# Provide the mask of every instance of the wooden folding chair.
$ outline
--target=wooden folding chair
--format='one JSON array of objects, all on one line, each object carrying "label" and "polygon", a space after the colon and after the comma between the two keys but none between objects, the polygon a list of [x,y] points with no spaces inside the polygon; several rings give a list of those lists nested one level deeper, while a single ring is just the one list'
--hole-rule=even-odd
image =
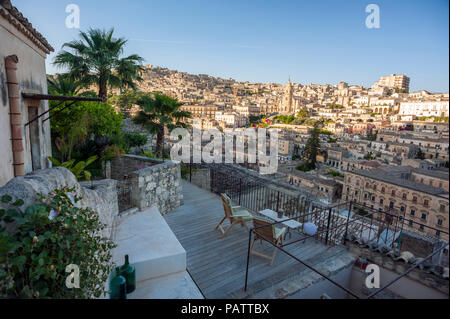
[{"label": "wooden folding chair", "polygon": [[[218,224],[214,229],[219,229],[222,233],[221,239],[226,236],[226,235],[231,229],[234,225],[239,224],[244,227],[249,231],[248,226],[247,228],[246,223],[252,220],[253,216],[245,209],[240,206],[231,206],[231,199],[227,195],[222,193],[221,197],[224,209],[225,216]],[[230,222],[230,226],[225,230],[223,229],[222,224],[227,218]]]},{"label": "wooden folding chair", "polygon": [[286,227],[279,228],[272,224],[272,222],[261,218],[253,217],[253,224],[255,229],[254,231],[255,235],[251,244],[250,249],[251,253],[270,260],[270,266],[272,265],[278,248],[274,246],[274,250],[272,256],[269,256],[256,251],[253,248],[255,241],[259,239],[262,247],[263,237],[274,244],[276,246],[280,246],[284,244],[283,238],[286,231]]}]

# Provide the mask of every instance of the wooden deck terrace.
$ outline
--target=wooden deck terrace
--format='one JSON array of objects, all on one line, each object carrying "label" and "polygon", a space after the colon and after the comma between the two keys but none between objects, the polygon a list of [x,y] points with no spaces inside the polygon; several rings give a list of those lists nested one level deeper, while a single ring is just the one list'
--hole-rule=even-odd
[{"label": "wooden deck terrace", "polygon": [[[234,226],[225,238],[220,238],[221,234],[215,227],[224,216],[223,206],[219,196],[183,180],[182,184],[183,188],[184,204],[175,210],[165,215],[165,219],[186,251],[187,255],[187,269],[205,297],[210,299],[223,298],[250,298],[256,295],[260,298],[264,290],[303,271],[310,271],[303,265],[278,249],[273,265],[269,266],[269,260],[252,254],[250,260],[248,286],[247,294],[242,291],[244,287],[249,235],[248,231],[239,225]],[[344,248],[341,246],[329,247],[311,238],[285,247],[288,252],[314,266],[339,253]],[[259,242],[255,242],[255,249],[269,255],[273,252],[274,247],[263,240],[262,247]],[[302,237],[294,232],[292,236],[287,238],[286,243]],[[228,226],[230,222],[224,221],[224,228]]]}]

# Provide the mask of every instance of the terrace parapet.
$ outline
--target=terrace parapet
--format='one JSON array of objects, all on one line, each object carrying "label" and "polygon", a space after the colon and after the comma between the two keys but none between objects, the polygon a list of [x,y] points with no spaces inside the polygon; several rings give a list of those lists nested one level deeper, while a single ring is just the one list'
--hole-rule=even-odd
[{"label": "terrace parapet", "polygon": [[181,177],[180,164],[169,160],[164,160],[132,155],[122,155],[111,161],[111,177],[120,181],[126,179],[129,187],[131,206],[139,208],[141,211],[156,204],[161,214],[165,214],[180,206],[183,199],[181,181]]}]

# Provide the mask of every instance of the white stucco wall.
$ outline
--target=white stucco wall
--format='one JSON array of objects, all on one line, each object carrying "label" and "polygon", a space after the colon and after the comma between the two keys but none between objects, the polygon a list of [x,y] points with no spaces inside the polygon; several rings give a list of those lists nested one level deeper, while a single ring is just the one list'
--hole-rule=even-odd
[{"label": "white stucco wall", "polygon": [[[11,139],[11,135],[8,94],[8,90],[6,84],[5,57],[13,54],[17,55],[19,60],[17,74],[20,93],[26,90],[34,90],[40,93],[47,94],[47,88],[45,62],[46,54],[21,33],[7,20],[0,16],[0,129],[0,148],[1,152],[0,161],[0,187],[14,177]],[[41,168],[49,167],[47,157],[51,155],[50,132],[50,121],[42,122],[45,116],[39,120],[39,141],[40,139]],[[32,165],[29,130],[28,126],[22,130],[23,137],[25,172],[28,173],[32,171]],[[30,101],[24,101],[21,97],[22,122],[24,126],[28,121],[28,108]],[[42,113],[48,109],[48,101],[38,102],[38,114]]]}]

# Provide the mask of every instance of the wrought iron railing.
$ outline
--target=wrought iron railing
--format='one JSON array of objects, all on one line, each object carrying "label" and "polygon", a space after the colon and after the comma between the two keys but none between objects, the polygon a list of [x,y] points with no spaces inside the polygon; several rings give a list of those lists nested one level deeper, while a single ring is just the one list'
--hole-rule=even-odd
[{"label": "wrought iron railing", "polygon": [[[190,180],[193,170],[209,170],[209,190],[217,194],[226,193],[236,205],[242,206],[255,213],[265,209],[270,209],[276,212],[282,211],[287,218],[294,219],[303,224],[310,222],[316,225],[319,232],[316,239],[330,245],[344,244],[345,234],[353,235],[358,238],[361,242],[382,244],[395,249],[401,250],[402,242],[402,233],[409,231],[437,240],[449,241],[449,234],[448,229],[432,227],[405,217],[406,213],[391,209],[390,211],[380,211],[356,202],[324,203],[309,196],[300,190],[298,192],[282,187],[266,179],[258,178],[252,175],[236,174],[235,170],[227,170],[225,165],[219,166],[212,164],[187,164],[186,168],[190,173],[186,179]],[[321,230],[328,230],[322,234]],[[440,235],[435,235],[438,230]]]},{"label": "wrought iron railing", "polygon": [[[287,251],[284,247],[300,241],[304,241],[309,238],[312,238],[319,234],[327,234],[324,236],[328,237],[329,231],[333,231],[341,226],[337,226],[324,230],[318,231],[318,234],[305,236],[298,240],[293,241],[286,244],[278,245],[274,243],[263,235],[258,230],[264,227],[272,227],[276,224],[283,223],[292,219],[288,219],[257,227],[250,229],[249,235],[246,268],[244,291],[247,291],[251,248],[252,236],[254,234],[258,234],[258,238],[264,240],[275,248],[281,251],[314,272],[318,274],[326,280],[346,293],[351,297],[358,299],[362,298],[356,293],[347,288],[323,273],[310,264]],[[419,267],[422,264],[426,262],[434,256],[449,248],[449,244],[446,243],[418,262],[414,264],[401,274],[397,276],[389,282],[366,297],[366,299],[371,299],[383,291],[415,269]],[[342,226],[346,227],[353,221],[349,221]]]},{"label": "wrought iron railing", "polygon": [[[334,285],[340,288],[354,298],[359,298],[356,294],[339,284],[304,261],[288,252],[284,247],[313,238],[327,245],[337,245],[344,244],[352,236],[362,243],[382,245],[400,253],[403,242],[402,235],[407,231],[415,232],[422,235],[427,233],[430,237],[445,243],[423,258],[421,263],[431,258],[443,250],[448,248],[449,234],[448,230],[439,229],[413,221],[404,217],[406,213],[393,210],[387,212],[374,209],[352,201],[333,204],[324,203],[313,199],[301,193],[296,193],[272,184],[265,179],[259,179],[252,176],[236,175],[223,169],[218,169],[213,165],[198,164],[194,166],[188,165],[191,177],[192,168],[209,170],[209,184],[211,191],[218,194],[225,193],[237,204],[246,208],[255,213],[265,209],[270,209],[278,212],[282,210],[287,218],[263,227],[269,227],[295,219],[303,225],[309,221],[317,226],[317,232],[313,235],[305,235],[300,238],[278,246],[260,234],[258,236],[300,263],[323,277]],[[372,298],[393,283],[406,275],[419,265],[416,264],[384,286],[367,297]],[[248,270],[252,235],[258,231],[259,227],[250,229],[245,286],[247,290]],[[417,232],[414,226],[418,226],[423,232]],[[431,234],[439,230],[439,237]]]}]

